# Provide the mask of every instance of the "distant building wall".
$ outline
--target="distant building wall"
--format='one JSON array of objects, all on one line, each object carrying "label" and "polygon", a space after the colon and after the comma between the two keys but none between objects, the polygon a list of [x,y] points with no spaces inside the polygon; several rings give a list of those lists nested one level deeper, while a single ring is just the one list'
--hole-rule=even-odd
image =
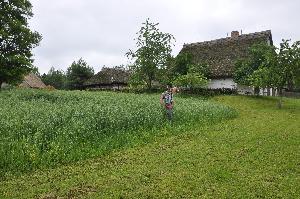
[{"label": "distant building wall", "polygon": [[[226,88],[227,89],[236,89],[239,94],[247,95],[254,94],[254,90],[253,87],[249,86],[240,85],[234,82],[233,78],[222,78],[218,79],[214,79],[210,80],[207,86],[207,88],[212,89]],[[261,92],[263,92],[262,90]]]},{"label": "distant building wall", "polygon": [[224,78],[220,79],[214,79],[210,80],[207,86],[207,88],[213,89],[224,88],[234,89],[236,88],[236,84],[233,80],[233,78]]}]

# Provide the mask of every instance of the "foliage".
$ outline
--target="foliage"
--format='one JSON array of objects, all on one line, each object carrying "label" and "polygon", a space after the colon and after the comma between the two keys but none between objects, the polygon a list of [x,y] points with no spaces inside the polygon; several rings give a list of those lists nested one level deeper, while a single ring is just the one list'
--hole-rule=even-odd
[{"label": "foliage", "polygon": [[[300,42],[295,42],[291,47],[288,40],[284,40],[280,45],[279,52],[276,52],[276,47],[265,44],[256,45],[251,48],[250,54],[252,55],[249,60],[240,61],[237,65],[237,68],[235,74],[235,79],[238,83],[242,83],[256,87],[267,88],[276,88],[281,96],[282,90],[286,85],[289,90],[292,90],[297,81],[297,79],[300,75]],[[281,107],[281,99],[278,104],[279,108]],[[246,70],[250,68],[252,70]]]},{"label": "foliage", "polygon": [[257,69],[250,75],[249,74],[248,80],[252,86],[266,88],[283,88],[283,87],[285,83],[283,80],[282,75],[280,74],[282,70],[281,70],[279,65],[275,47],[273,46],[265,46],[262,50],[260,45],[256,50],[260,50],[261,56],[262,58],[260,64],[259,64]]},{"label": "foliage", "polygon": [[235,62],[234,80],[236,83],[249,86],[252,86],[251,82],[248,78],[269,58],[265,55],[271,55],[274,50],[274,47],[264,43],[253,44],[249,49],[249,57],[244,59],[237,60],[236,64]]},{"label": "foliage", "polygon": [[196,87],[198,88],[194,88],[190,89],[184,88],[180,90],[180,96],[201,96],[207,98],[207,97],[211,97],[221,95],[237,95],[238,93],[236,89],[226,88],[219,88],[215,89],[202,87]]},{"label": "foliage", "polygon": [[34,66],[32,66],[31,72],[39,77],[41,77],[41,75],[39,71],[38,67]]},{"label": "foliage", "polygon": [[146,83],[147,84],[141,77],[137,72],[133,72],[130,76],[129,82],[128,83],[131,88],[142,88],[146,87]]},{"label": "foliage", "polygon": [[175,61],[173,69],[172,67],[173,76],[176,77],[180,75],[186,75],[188,73],[190,66],[190,65],[194,64],[192,62],[192,54],[188,53],[180,53],[176,56]]},{"label": "foliage", "polygon": [[205,76],[204,78],[204,75],[200,73],[194,73],[190,72],[185,75],[181,75],[176,78],[173,83],[178,86],[190,88],[197,88],[201,87],[207,83],[207,80]]},{"label": "foliage", "polygon": [[[253,45],[250,49],[250,58],[245,60],[239,60],[236,64],[236,68],[234,76],[235,81],[238,83],[251,86],[267,88],[266,87],[272,88],[276,88],[280,90],[286,86],[287,86],[289,90],[293,89],[294,85],[296,85],[299,77],[300,77],[300,42],[298,41],[290,46],[289,40],[283,40],[278,50],[276,47],[265,44],[261,44]],[[277,49],[279,52],[277,53]]]},{"label": "foliage", "polygon": [[32,49],[37,46],[41,39],[41,35],[39,33],[31,31],[28,24],[28,20],[33,16],[31,3],[27,0],[23,0],[5,1],[2,0],[0,3],[0,46],[0,86],[4,82],[12,84],[16,83],[22,80],[24,75],[32,70]]},{"label": "foliage", "polygon": [[141,24],[143,25],[140,30],[137,34],[138,34],[136,45],[137,49],[136,51],[129,50],[126,54],[128,58],[134,60],[134,64],[130,68],[135,75],[139,76],[139,79],[144,80],[141,82],[146,82],[147,88],[151,89],[153,80],[157,80],[157,77],[161,71],[160,70],[165,68],[169,58],[171,57],[171,50],[172,42],[174,39],[173,35],[166,33],[161,32],[158,28],[159,23],[152,23],[148,18],[145,23]]},{"label": "foliage", "polygon": [[[206,64],[193,64],[189,59],[193,58],[187,54],[182,54],[184,55],[177,56],[176,59],[178,58],[179,59],[179,63],[184,65],[188,69],[187,70],[186,74],[177,73],[174,78],[173,83],[174,84],[178,86],[185,87],[193,89],[195,88],[199,88],[207,84],[207,70],[208,68]],[[180,71],[183,72],[185,71]]]},{"label": "foliage", "polygon": [[[37,168],[54,166],[58,164],[70,162],[93,157],[128,145],[146,142],[166,127],[167,124],[163,116],[162,108],[159,103],[159,95],[141,95],[108,92],[50,91],[28,90],[17,90],[10,92],[4,92],[0,93],[0,100],[6,102],[0,104],[0,172],[19,171],[31,170]],[[173,122],[172,129],[181,128],[185,125],[189,125],[195,123],[205,123],[216,122],[226,118],[235,117],[236,113],[233,109],[220,105],[200,100],[186,98],[176,100],[174,123]]]},{"label": "foliage", "polygon": [[295,86],[299,85],[300,73],[300,41],[297,41],[290,45],[290,40],[282,40],[282,42],[280,45],[280,47],[278,55],[278,65],[280,65],[281,70],[283,79],[286,83],[288,90],[293,90]]},{"label": "foliage", "polygon": [[68,88],[73,89],[83,89],[83,85],[85,81],[86,81],[94,75],[94,69],[87,64],[81,57],[76,63],[75,60],[69,68],[67,68],[67,72],[66,72]]},{"label": "foliage", "polygon": [[66,88],[66,76],[63,70],[57,70],[53,67],[52,66],[47,74],[43,74],[41,78],[43,82],[47,85],[53,86],[54,88],[58,89],[62,89]]}]

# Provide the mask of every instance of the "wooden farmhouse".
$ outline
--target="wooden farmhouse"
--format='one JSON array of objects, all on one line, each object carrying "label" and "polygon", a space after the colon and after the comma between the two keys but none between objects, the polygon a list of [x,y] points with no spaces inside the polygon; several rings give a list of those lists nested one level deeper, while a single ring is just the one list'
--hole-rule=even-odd
[{"label": "wooden farmhouse", "polygon": [[87,89],[91,89],[108,90],[120,90],[127,86],[130,74],[129,72],[122,67],[107,68],[105,67],[99,72],[84,83],[84,87]]},{"label": "wooden farmhouse", "polygon": [[235,61],[241,58],[246,58],[248,55],[248,51],[249,47],[256,43],[265,42],[270,45],[273,45],[271,30],[266,31],[258,32],[247,34],[242,34],[240,35],[238,31],[232,31],[230,37],[218,39],[214,40],[188,44],[184,44],[184,45],[180,53],[189,53],[193,55],[193,63],[201,63],[206,62],[209,66],[209,77],[211,80],[208,85],[208,88],[214,89],[221,88],[226,88],[237,89],[239,93],[253,93],[254,89],[253,88],[241,85],[237,85],[233,80],[233,74]]}]

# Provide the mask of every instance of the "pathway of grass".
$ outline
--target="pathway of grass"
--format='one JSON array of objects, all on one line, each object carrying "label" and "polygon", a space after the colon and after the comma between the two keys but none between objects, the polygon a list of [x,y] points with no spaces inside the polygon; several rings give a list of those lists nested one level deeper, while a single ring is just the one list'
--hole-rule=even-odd
[{"label": "pathway of grass", "polygon": [[0,198],[55,198],[59,197],[68,198],[274,198],[300,198],[300,100],[285,99],[283,110],[276,109],[276,102],[269,98],[254,98],[238,96],[216,97],[214,100],[231,106],[239,110],[240,114],[238,118],[211,126],[197,126],[194,130],[190,130],[179,135],[160,139],[150,144],[113,153],[108,156],[50,170],[37,172],[19,177],[12,177],[0,183]]}]

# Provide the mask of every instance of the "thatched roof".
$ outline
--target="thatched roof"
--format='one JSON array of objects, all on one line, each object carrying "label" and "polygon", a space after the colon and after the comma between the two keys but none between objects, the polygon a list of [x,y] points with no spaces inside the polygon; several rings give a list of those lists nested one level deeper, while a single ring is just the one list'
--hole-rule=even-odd
[{"label": "thatched roof", "polygon": [[116,67],[112,68],[104,68],[99,72],[84,83],[85,86],[93,85],[110,84],[116,83],[127,84],[130,74],[128,71],[121,67]]},{"label": "thatched roof", "polygon": [[23,82],[19,85],[20,87],[29,88],[45,88],[46,86],[38,76],[33,73],[29,73],[31,74],[26,75],[24,78]]},{"label": "thatched roof", "polygon": [[244,58],[248,57],[248,51],[249,47],[256,43],[266,42],[271,45],[273,45],[271,30],[265,31],[239,35],[239,32],[235,31],[232,32],[231,37],[223,38],[210,41],[199,42],[195,43],[188,44],[184,44],[182,49],[180,53],[189,53],[193,55],[193,63],[202,63],[204,62],[208,64],[210,68],[210,75],[212,78],[225,77],[231,77],[233,73],[234,68],[234,64],[237,59]]}]

